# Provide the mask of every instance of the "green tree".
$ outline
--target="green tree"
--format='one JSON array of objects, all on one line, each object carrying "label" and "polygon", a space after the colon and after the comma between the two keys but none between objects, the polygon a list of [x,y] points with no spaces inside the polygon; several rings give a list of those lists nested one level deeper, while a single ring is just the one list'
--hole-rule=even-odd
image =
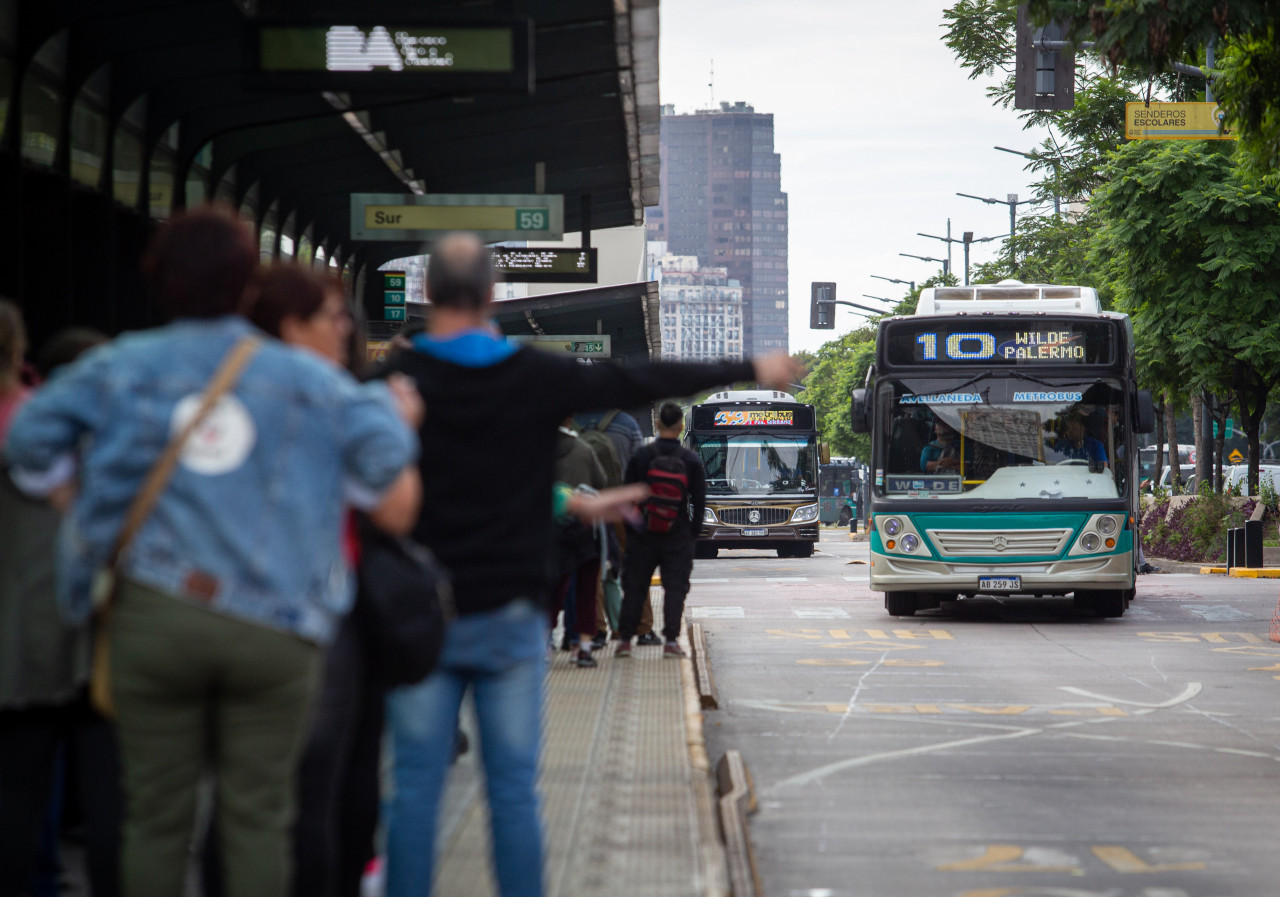
[{"label": "green tree", "polygon": [[1184,141],[1130,143],[1115,152],[1092,203],[1100,224],[1090,258],[1113,287],[1117,308],[1132,314],[1147,370],[1166,377],[1184,371],[1188,385],[1235,399],[1249,444],[1250,490],[1256,490],[1260,427],[1268,396],[1280,381],[1280,213],[1280,191],[1248,181],[1232,163],[1228,148]]},{"label": "green tree", "polygon": [[823,345],[816,354],[817,361],[805,379],[803,391],[798,395],[799,401],[814,404],[823,441],[829,445],[833,455],[866,458],[870,456],[870,440],[868,434],[854,434],[849,423],[850,390],[862,386],[874,357],[875,328],[865,325]]},{"label": "green tree", "polygon": [[1280,36],[1276,33],[1280,17],[1280,0],[1180,0],[1176,2],[1141,0],[1031,0],[1030,9],[1036,21],[1058,20],[1069,24],[1074,39],[1096,41],[1095,50],[1115,66],[1123,64],[1151,71],[1164,72],[1172,61],[1203,65],[1207,43],[1216,39],[1218,60],[1213,90],[1226,115],[1227,124],[1238,131],[1243,152],[1254,168],[1274,178],[1280,177]]}]

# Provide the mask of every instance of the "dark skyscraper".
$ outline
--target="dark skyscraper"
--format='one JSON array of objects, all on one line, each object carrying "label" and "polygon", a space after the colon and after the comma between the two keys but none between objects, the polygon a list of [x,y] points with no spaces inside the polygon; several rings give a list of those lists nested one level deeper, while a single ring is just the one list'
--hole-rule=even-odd
[{"label": "dark skyscraper", "polygon": [[775,349],[788,350],[788,305],[787,196],[780,187],[780,157],[773,149],[773,114],[756,113],[751,105],[722,103],[720,109],[677,115],[671,106],[664,106],[661,122],[661,206],[648,210],[649,239],[667,242],[667,251],[675,255],[696,255],[704,266],[727,268],[729,278],[738,280],[744,288],[743,352],[748,358]]}]

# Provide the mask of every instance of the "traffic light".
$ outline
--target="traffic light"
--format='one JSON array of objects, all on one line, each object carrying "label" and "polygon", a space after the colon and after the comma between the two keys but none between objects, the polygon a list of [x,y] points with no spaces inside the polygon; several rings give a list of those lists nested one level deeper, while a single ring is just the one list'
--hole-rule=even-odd
[{"label": "traffic light", "polygon": [[810,329],[834,329],[835,307],[833,303],[836,298],[836,284],[832,282],[811,282],[811,304]]},{"label": "traffic light", "polygon": [[1056,110],[1071,109],[1074,104],[1074,48],[1062,44],[1066,31],[1058,22],[1051,22],[1042,27],[1033,27],[1026,4],[1020,4],[1017,8],[1015,68],[1015,109]]}]

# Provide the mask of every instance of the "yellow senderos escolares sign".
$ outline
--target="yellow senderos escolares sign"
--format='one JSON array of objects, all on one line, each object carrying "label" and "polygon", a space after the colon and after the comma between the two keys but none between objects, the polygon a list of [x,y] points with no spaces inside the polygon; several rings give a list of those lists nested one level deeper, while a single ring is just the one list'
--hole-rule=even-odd
[{"label": "yellow senderos escolares sign", "polygon": [[1193,139],[1197,140],[1236,139],[1236,135],[1230,130],[1221,128],[1223,114],[1217,103],[1208,102],[1168,103],[1151,103],[1131,102],[1126,104],[1126,139]]}]

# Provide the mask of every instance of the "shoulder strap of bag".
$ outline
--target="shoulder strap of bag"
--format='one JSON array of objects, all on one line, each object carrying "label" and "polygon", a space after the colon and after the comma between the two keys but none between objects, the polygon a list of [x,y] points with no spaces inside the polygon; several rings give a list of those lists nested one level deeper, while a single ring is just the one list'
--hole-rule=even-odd
[{"label": "shoulder strap of bag", "polygon": [[602,432],[606,431],[608,427],[614,420],[618,413],[618,409],[614,409],[607,412],[598,420],[594,426],[595,430]]},{"label": "shoulder strap of bag", "polygon": [[223,360],[202,397],[201,403],[194,415],[170,441],[148,475],[127,513],[124,523],[111,552],[109,566],[113,569],[150,513],[176,467],[182,447],[218,401],[237,381],[252,357],[260,348],[261,340],[253,336],[245,336],[240,339]]}]

